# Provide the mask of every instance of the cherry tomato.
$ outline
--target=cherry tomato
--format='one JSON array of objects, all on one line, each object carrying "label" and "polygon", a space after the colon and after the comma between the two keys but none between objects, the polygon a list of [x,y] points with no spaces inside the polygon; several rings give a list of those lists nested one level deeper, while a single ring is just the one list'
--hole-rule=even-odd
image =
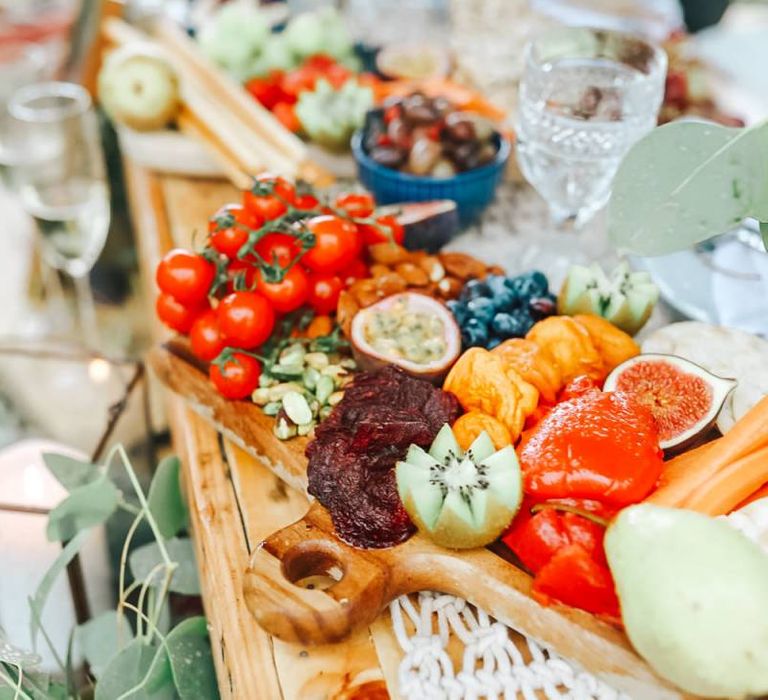
[{"label": "cherry tomato", "polygon": [[192,351],[196,357],[203,361],[208,362],[216,358],[224,348],[225,344],[221,336],[218,325],[217,314],[213,309],[209,309],[198,316],[192,325],[189,335],[191,347]]},{"label": "cherry tomato", "polygon": [[373,197],[367,193],[342,193],[336,197],[334,204],[335,207],[342,210],[349,216],[353,218],[365,218],[371,216],[374,210],[375,204]]},{"label": "cherry tomato", "polygon": [[242,353],[233,353],[232,358],[221,364],[211,364],[209,371],[209,377],[220,394],[229,399],[242,399],[247,397],[258,387],[261,370],[261,366],[258,360]]},{"label": "cherry tomato", "polygon": [[223,298],[217,309],[217,313],[220,332],[226,344],[233,347],[248,349],[255,348],[267,340],[272,332],[275,320],[275,315],[272,307],[265,297],[257,292],[247,291],[236,291]]},{"label": "cherry tomato", "polygon": [[323,71],[333,66],[338,65],[335,59],[327,54],[320,53],[314,54],[306,58],[303,65],[307,67]]},{"label": "cherry tomato", "polygon": [[242,283],[239,287],[251,290],[253,290],[256,284],[256,276],[258,269],[253,263],[245,260],[237,259],[233,259],[229,264],[227,268],[227,274],[230,280],[227,285],[227,290],[230,292],[236,291],[235,286],[235,282],[236,278],[242,278]]},{"label": "cherry tomato", "polygon": [[357,225],[358,230],[366,246],[393,241],[399,245],[403,243],[405,236],[405,232],[403,227],[393,215],[384,215],[376,218],[376,225],[362,224]]},{"label": "cherry tomato", "polygon": [[315,273],[309,276],[309,295],[308,300],[310,305],[317,314],[325,315],[335,312],[338,302],[339,296],[344,286],[340,277],[329,273]]},{"label": "cherry tomato", "polygon": [[282,88],[282,82],[284,75],[283,71],[273,70],[266,76],[251,79],[245,85],[246,90],[258,101],[265,107],[270,110],[277,104],[284,101],[291,102],[295,101],[296,97],[292,95],[288,95]]},{"label": "cherry tomato", "polygon": [[217,211],[209,222],[210,244],[214,249],[232,259],[236,258],[238,252],[248,239],[248,229],[257,229],[263,224],[263,219],[256,213],[247,211],[241,204],[228,204]]},{"label": "cherry tomato", "polygon": [[340,277],[345,286],[350,286],[355,281],[359,279],[365,279],[369,277],[370,273],[368,267],[362,260],[358,258],[350,265],[340,272],[338,276]]},{"label": "cherry tomato", "polygon": [[301,245],[295,237],[289,234],[276,232],[272,232],[266,234],[255,246],[255,250],[264,261],[270,264],[277,264],[285,268],[301,251]]},{"label": "cherry tomato", "polygon": [[258,273],[258,291],[269,300],[275,310],[280,313],[286,313],[296,310],[306,302],[309,292],[309,285],[306,272],[298,265],[294,265],[285,274],[281,282],[270,282],[266,280],[263,270]]},{"label": "cherry tomato", "polygon": [[177,301],[172,295],[162,292],[157,297],[155,306],[157,316],[166,326],[179,333],[187,334],[195,321],[200,314],[204,313],[206,309],[206,305],[198,305],[186,306]]},{"label": "cherry tomato", "polygon": [[347,67],[340,64],[336,64],[329,67],[322,75],[334,89],[339,90],[350,78],[353,74]]},{"label": "cherry tomato", "polygon": [[332,215],[321,215],[313,218],[306,224],[315,237],[315,245],[309,249],[302,259],[302,264],[313,271],[335,273],[350,265],[359,255],[362,245],[356,227],[353,223]]},{"label": "cherry tomato", "polygon": [[319,200],[314,195],[307,193],[302,193],[296,192],[294,202],[294,207],[301,210],[311,210],[319,208]]},{"label": "cherry tomato", "polygon": [[299,133],[302,129],[302,125],[296,113],[294,104],[286,102],[279,102],[273,107],[272,111],[276,119],[286,128],[293,133]]},{"label": "cherry tomato", "polygon": [[287,73],[282,80],[281,86],[284,92],[297,98],[302,92],[314,90],[318,79],[322,76],[322,72],[311,66],[302,66]]},{"label": "cherry tomato", "polygon": [[192,306],[200,304],[206,300],[216,272],[215,265],[200,255],[183,249],[173,249],[166,254],[159,264],[156,273],[156,281],[161,291],[171,295],[179,302],[187,306]]},{"label": "cherry tomato", "polygon": [[256,177],[252,190],[246,190],[243,194],[243,204],[246,210],[258,214],[265,221],[274,220],[286,212],[287,206],[293,202],[294,194],[294,186],[283,178],[272,175],[268,173],[264,173]]}]

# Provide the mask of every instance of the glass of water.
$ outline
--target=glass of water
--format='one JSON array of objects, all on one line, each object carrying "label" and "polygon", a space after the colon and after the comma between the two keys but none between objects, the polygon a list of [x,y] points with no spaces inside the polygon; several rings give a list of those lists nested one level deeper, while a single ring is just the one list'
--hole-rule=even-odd
[{"label": "glass of water", "polygon": [[23,207],[33,217],[40,235],[41,249],[46,262],[71,276],[74,280],[84,341],[93,348],[98,342],[94,305],[88,276],[106,241],[110,219],[109,195],[98,122],[89,93],[80,85],[61,82],[47,82],[25,86],[14,93],[8,105],[13,135],[23,157],[14,164],[12,178]]},{"label": "glass of water", "polygon": [[632,144],[654,127],[663,97],[667,60],[663,50],[633,35],[584,27],[561,27],[547,32],[531,42],[525,49],[525,66],[519,89],[517,136],[518,161],[525,177],[547,202],[555,227],[561,227],[568,222],[579,226],[592,217],[608,200],[612,181],[621,160]]}]

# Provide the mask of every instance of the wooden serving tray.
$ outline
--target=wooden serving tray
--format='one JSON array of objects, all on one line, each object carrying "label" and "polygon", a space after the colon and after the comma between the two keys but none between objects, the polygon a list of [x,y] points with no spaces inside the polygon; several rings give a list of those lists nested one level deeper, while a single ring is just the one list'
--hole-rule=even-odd
[{"label": "wooden serving tray", "polygon": [[[266,632],[284,641],[311,644],[336,642],[369,623],[397,596],[422,590],[434,590],[460,596],[516,630],[578,664],[608,684],[637,698],[670,699],[690,697],[656,675],[631,647],[624,633],[587,613],[564,606],[542,606],[532,597],[530,576],[489,549],[455,551],[439,547],[418,534],[395,548],[362,551],[337,539],[327,510],[315,502],[301,520],[267,537],[255,551],[245,576],[244,593],[249,608]],[[230,439],[261,461],[289,484],[306,493],[306,438],[282,442],[272,435],[273,420],[251,402],[226,400],[213,389],[203,369],[191,358],[184,344],[174,341],[153,349],[148,356],[151,367],[168,388],[185,398],[195,410]]]}]

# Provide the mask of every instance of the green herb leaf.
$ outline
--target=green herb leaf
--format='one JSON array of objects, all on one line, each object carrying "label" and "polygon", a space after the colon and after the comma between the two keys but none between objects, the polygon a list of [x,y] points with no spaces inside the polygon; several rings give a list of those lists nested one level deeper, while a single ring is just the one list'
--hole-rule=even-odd
[{"label": "green herb leaf", "polygon": [[80,531],[65,546],[45,574],[33,596],[28,599],[31,611],[30,634],[33,646],[35,646],[44,607],[54,582],[78,552],[88,535],[87,531]]},{"label": "green herb leaf", "polygon": [[[188,595],[200,595],[200,588],[192,543],[188,538],[174,538],[165,543],[169,556],[178,566],[173,575],[170,586],[170,590],[177,593]],[[157,543],[152,542],[138,548],[131,553],[129,560],[131,571],[134,577],[139,580],[146,580],[153,569],[163,562]],[[161,576],[155,575],[150,584],[154,586],[159,586],[162,580]]]},{"label": "green herb leaf", "polygon": [[655,129],[633,146],[623,161],[614,180],[608,212],[609,237],[620,250],[641,255],[661,255],[688,248],[701,241],[729,230],[750,215],[768,221],[768,123],[749,129],[735,129],[702,122],[674,122]]},{"label": "green herb leaf", "polygon": [[88,662],[94,676],[98,678],[102,673],[111,659],[117,654],[119,650],[133,640],[133,631],[125,615],[118,616],[117,611],[109,610],[79,626],[76,630],[76,641],[83,655]]},{"label": "green herb leaf", "polygon": [[75,459],[65,455],[54,453],[43,453],[43,459],[47,468],[69,492],[96,480],[100,474],[99,467],[88,462]]},{"label": "green herb leaf", "polygon": [[120,497],[120,492],[106,475],[100,475],[98,479],[72,490],[67,498],[59,504],[50,512],[46,533],[49,541],[66,541],[72,538],[80,531],[105,522],[117,508]]},{"label": "green herb leaf", "polygon": [[38,654],[16,647],[3,638],[0,641],[0,662],[10,664],[23,669],[32,668],[40,664],[41,658]]},{"label": "green herb leaf", "polygon": [[119,698],[126,700],[173,700],[175,696],[170,666],[165,650],[148,644],[142,640],[135,639],[113,657],[96,683],[94,700],[115,700]]},{"label": "green herb leaf", "polygon": [[208,700],[216,700],[219,696],[206,620],[199,616],[186,619],[175,627],[167,636],[166,641],[174,681],[180,700],[197,700],[202,697]]},{"label": "green herb leaf", "polygon": [[162,460],[158,466],[151,483],[148,496],[149,509],[163,537],[170,538],[177,534],[187,524],[187,512],[180,488],[180,462],[177,457],[173,456]]},{"label": "green herb leaf", "polygon": [[760,221],[759,225],[764,247],[768,252],[768,222],[764,221]]}]

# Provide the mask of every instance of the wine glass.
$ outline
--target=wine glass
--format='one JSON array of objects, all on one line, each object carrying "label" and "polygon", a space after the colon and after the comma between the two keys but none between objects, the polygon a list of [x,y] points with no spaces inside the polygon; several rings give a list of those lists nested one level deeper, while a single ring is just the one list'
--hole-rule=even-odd
[{"label": "wine glass", "polygon": [[654,127],[663,96],[667,61],[665,52],[647,41],[628,34],[585,27],[561,27],[545,33],[528,44],[525,51],[525,65],[519,88],[519,109],[517,125],[517,151],[519,164],[526,179],[546,199],[555,228],[571,223],[578,227],[590,219],[608,201],[612,181],[621,160],[632,145]]},{"label": "wine glass", "polygon": [[12,176],[22,205],[35,221],[40,238],[43,257],[52,266],[71,276],[74,282],[82,331],[87,345],[94,348],[98,343],[95,310],[88,275],[104,246],[110,222],[109,194],[98,122],[89,93],[80,85],[62,82],[46,82],[25,86],[13,94],[8,107],[14,136],[24,157],[14,165]]}]

